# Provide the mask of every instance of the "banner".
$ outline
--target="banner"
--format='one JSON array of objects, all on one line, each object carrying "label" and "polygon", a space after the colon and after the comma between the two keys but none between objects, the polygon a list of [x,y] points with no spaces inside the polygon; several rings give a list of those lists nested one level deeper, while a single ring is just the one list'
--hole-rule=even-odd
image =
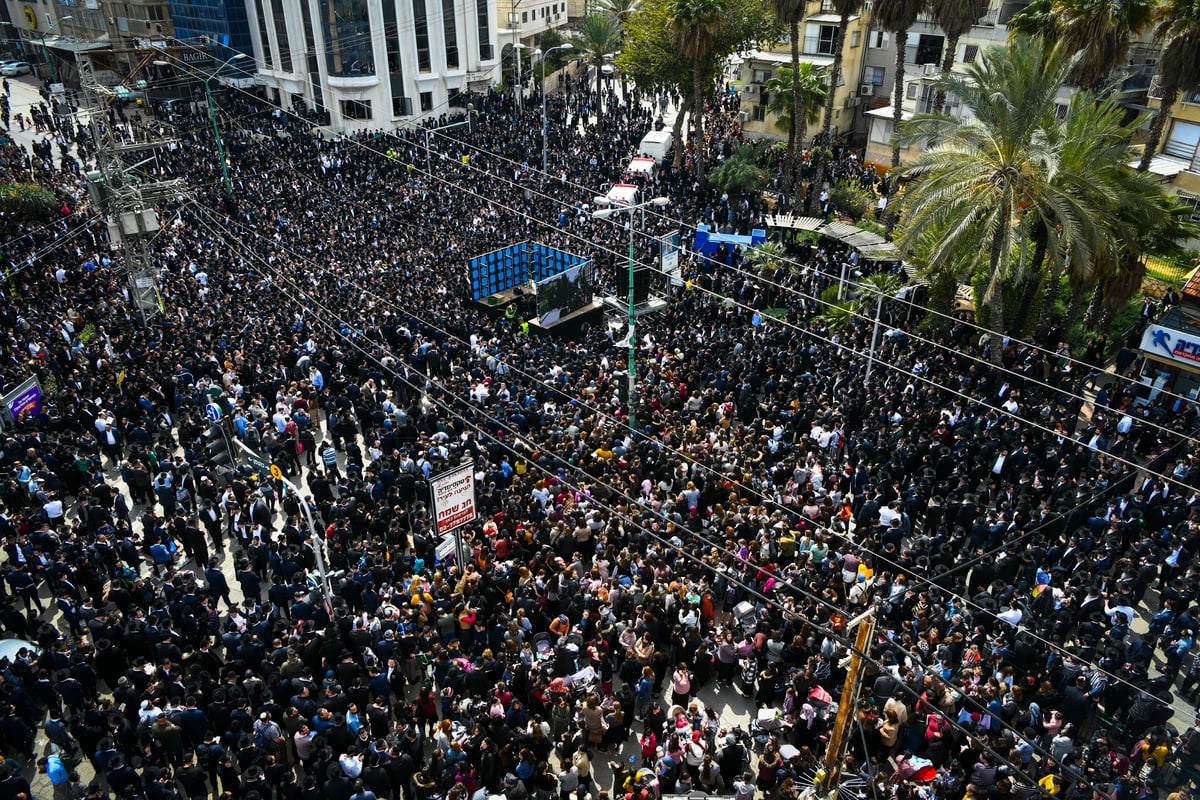
[{"label": "banner", "polygon": [[436,530],[439,535],[445,534],[471,522],[476,518],[475,498],[474,469],[472,464],[467,464],[461,467],[434,477],[430,482],[436,523]]},{"label": "banner", "polygon": [[679,262],[680,235],[677,231],[660,238],[660,270],[670,278],[673,285],[682,285],[682,279]]},{"label": "banner", "polygon": [[42,394],[36,377],[30,377],[19,386],[6,394],[0,399],[10,415],[10,420],[19,420],[22,414],[26,413],[30,416],[39,416],[42,411]]}]

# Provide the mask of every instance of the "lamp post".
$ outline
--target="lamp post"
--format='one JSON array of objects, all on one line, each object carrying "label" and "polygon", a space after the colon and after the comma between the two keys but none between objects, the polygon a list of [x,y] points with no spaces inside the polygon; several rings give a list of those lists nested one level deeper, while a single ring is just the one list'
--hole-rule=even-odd
[{"label": "lamp post", "polygon": [[541,83],[542,105],[542,171],[544,175],[547,171],[548,138],[547,127],[547,107],[545,79],[546,75],[546,62],[550,53],[556,50],[573,50],[573,43],[568,42],[547,49],[541,56]]},{"label": "lamp post", "polygon": [[610,198],[597,195],[594,199],[595,204],[602,207],[592,213],[593,218],[604,219],[623,212],[629,213],[628,274],[628,322],[629,326],[627,343],[628,357],[628,408],[629,426],[636,434],[636,357],[635,324],[636,320],[635,305],[635,267],[633,211],[650,207],[662,208],[669,204],[669,198],[659,197],[636,204],[613,205]]},{"label": "lamp post", "polygon": [[[211,81],[215,79],[223,68],[236,61],[251,58],[247,53],[237,53],[232,57],[220,63],[207,78],[202,81],[205,91],[207,108],[215,139],[221,168],[224,189],[226,196],[232,195],[232,187],[225,156],[222,137],[220,132],[216,110],[211,93]],[[153,63],[159,66],[178,66],[170,62],[158,60]]]},{"label": "lamp post", "polygon": [[[513,46],[513,50],[516,61],[516,99],[518,112],[523,111],[523,92],[522,61],[521,50],[528,49],[528,45],[516,41]],[[514,40],[517,35],[514,34]]]},{"label": "lamp post", "polygon": [[43,52],[43,56],[50,70],[52,83],[58,83],[58,78],[54,61],[50,55],[46,40],[47,36],[55,26],[69,20],[73,19],[73,15],[67,15],[51,21],[49,11],[46,14],[48,24],[46,29],[41,35],[40,39]]}]

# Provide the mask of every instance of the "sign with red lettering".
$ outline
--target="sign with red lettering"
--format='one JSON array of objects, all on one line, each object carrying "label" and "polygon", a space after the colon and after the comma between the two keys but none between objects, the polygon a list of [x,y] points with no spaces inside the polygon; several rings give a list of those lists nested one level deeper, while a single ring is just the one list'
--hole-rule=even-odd
[{"label": "sign with red lettering", "polygon": [[434,477],[431,481],[431,487],[437,534],[445,534],[471,522],[476,518],[475,493],[475,483],[473,465],[469,464]]}]

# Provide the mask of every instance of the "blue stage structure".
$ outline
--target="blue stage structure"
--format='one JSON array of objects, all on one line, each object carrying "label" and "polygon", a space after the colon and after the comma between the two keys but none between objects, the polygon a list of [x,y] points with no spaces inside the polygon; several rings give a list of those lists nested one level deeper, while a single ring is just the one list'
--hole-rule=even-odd
[{"label": "blue stage structure", "polygon": [[698,224],[696,228],[695,241],[695,251],[710,259],[722,243],[727,245],[726,267],[730,265],[730,261],[734,247],[739,247],[743,250],[765,242],[766,236],[766,231],[762,229],[753,229],[750,236],[730,234],[713,233],[707,224]]},{"label": "blue stage structure", "polygon": [[[531,281],[538,283],[587,262],[587,258],[537,243],[525,241],[474,257],[468,262],[473,300],[494,304],[494,299]],[[500,303],[512,299],[501,297]]]}]

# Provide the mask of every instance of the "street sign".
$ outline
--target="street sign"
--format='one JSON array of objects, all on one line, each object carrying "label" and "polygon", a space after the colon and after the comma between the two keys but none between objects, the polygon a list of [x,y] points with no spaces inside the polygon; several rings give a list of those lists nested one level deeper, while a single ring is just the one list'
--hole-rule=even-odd
[{"label": "street sign", "polygon": [[211,403],[206,405],[205,409],[207,417],[214,422],[220,420],[222,415],[222,408],[217,404]]},{"label": "street sign", "polygon": [[246,455],[247,461],[252,468],[261,472],[269,472],[272,466],[269,460],[261,456],[255,454],[247,453]]},{"label": "street sign", "polygon": [[473,521],[476,517],[474,469],[473,465],[469,463],[458,468],[435,477],[430,481],[436,521],[436,533],[445,534]]},{"label": "street sign", "polygon": [[284,476],[281,470],[276,464],[270,464],[270,473],[274,479],[280,479]]}]

